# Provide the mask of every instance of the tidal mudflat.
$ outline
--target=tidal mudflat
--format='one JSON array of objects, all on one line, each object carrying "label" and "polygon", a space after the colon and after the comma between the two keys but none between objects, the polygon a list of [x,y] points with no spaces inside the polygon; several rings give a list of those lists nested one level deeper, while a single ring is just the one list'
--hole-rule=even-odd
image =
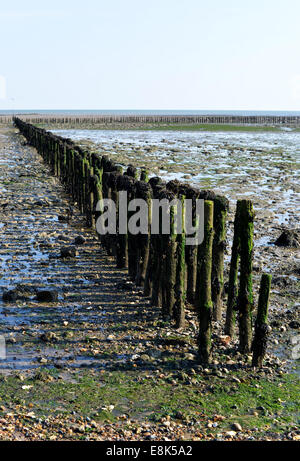
[{"label": "tidal mudflat", "polygon": [[211,189],[227,195],[233,204],[237,198],[252,198],[257,211],[264,207],[277,224],[295,225],[297,220],[297,202],[299,198],[300,132],[283,131],[274,133],[266,132],[243,133],[229,132],[131,131],[104,130],[100,131],[86,130],[56,130],[55,133],[78,140],[83,144],[92,145],[101,152],[107,152],[113,158],[123,164],[132,163],[136,166],[147,167],[152,175],[158,175],[166,179],[177,179],[188,182],[202,189]]},{"label": "tidal mudflat", "polygon": [[54,131],[64,136],[71,138],[100,152],[105,153],[118,162],[125,165],[131,164],[149,169],[150,175],[158,175],[166,180],[175,179],[185,181],[202,189],[211,189],[228,197],[230,201],[230,221],[228,231],[228,249],[227,262],[230,255],[230,244],[233,228],[233,216],[236,200],[245,198],[253,200],[256,215],[255,222],[255,248],[254,265],[257,271],[268,271],[273,273],[273,300],[271,308],[292,310],[291,315],[299,315],[297,299],[299,292],[299,249],[277,247],[273,244],[284,228],[292,229],[299,228],[300,185],[300,133],[284,128],[276,132],[235,132],[173,131],[63,130]]}]

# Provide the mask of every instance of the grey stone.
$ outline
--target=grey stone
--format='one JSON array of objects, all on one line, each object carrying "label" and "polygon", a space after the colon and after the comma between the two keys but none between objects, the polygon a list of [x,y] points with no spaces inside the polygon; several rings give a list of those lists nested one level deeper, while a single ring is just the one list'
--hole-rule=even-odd
[{"label": "grey stone", "polygon": [[74,240],[75,245],[81,245],[85,243],[86,241],[86,240],[83,236],[79,235],[80,236],[77,236]]},{"label": "grey stone", "polygon": [[299,248],[300,246],[300,230],[296,229],[290,229],[292,230],[285,229],[282,233],[277,239],[277,240],[273,243],[278,246]]},{"label": "grey stone", "polygon": [[77,250],[76,250],[75,246],[70,246],[66,247],[62,247],[61,249],[61,253],[60,254],[61,258],[72,258],[77,256],[78,254]]},{"label": "grey stone", "polygon": [[39,290],[41,291],[37,291],[37,300],[40,302],[57,302],[58,298],[58,292],[55,290]]}]

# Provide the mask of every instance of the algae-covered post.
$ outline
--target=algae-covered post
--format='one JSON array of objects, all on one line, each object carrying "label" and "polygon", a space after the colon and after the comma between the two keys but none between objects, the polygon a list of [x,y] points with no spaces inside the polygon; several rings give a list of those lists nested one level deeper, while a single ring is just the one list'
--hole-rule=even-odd
[{"label": "algae-covered post", "polygon": [[[97,205],[98,204],[100,203],[103,198],[102,191],[102,177],[103,171],[100,160],[98,161],[95,166],[95,191],[94,195],[95,205],[95,223],[97,227],[97,221],[101,214],[101,213]],[[98,236],[99,238],[99,233]]]},{"label": "algae-covered post", "polygon": [[176,275],[175,294],[176,298],[174,308],[174,315],[176,324],[176,328],[183,328],[185,321],[185,275],[186,271],[185,264],[185,233],[184,229],[185,201],[185,196],[180,194],[179,199],[181,203],[181,210],[177,210],[181,213],[181,220],[182,228],[178,232],[177,237],[176,260]]},{"label": "algae-covered post", "polygon": [[224,280],[224,252],[226,244],[226,219],[229,206],[228,200],[224,197],[217,195],[214,201],[214,230],[213,251],[212,274],[212,292],[213,310],[214,320],[220,321],[222,317],[222,299]]},{"label": "algae-covered post", "polygon": [[213,240],[214,233],[213,226],[213,217],[214,205],[213,201],[204,200],[204,239],[198,250],[198,258],[197,283],[198,287],[197,292],[197,305],[200,325],[199,330],[198,344],[199,350],[199,358],[202,363],[207,363],[210,361],[211,351],[212,318],[212,309],[213,307],[211,295],[212,254]]},{"label": "algae-covered post", "polygon": [[142,168],[140,176],[140,180],[146,182],[148,182],[149,178],[148,170],[144,168]]},{"label": "algae-covered post", "polygon": [[[136,242],[136,235],[132,234],[129,229],[128,236],[128,273],[132,281],[135,281],[137,274],[137,268],[138,254]],[[128,190],[128,202],[137,198],[136,195],[136,169],[132,167],[128,167],[126,174],[130,175],[128,176],[134,178],[130,188]],[[128,222],[135,213],[135,212],[128,208]],[[128,174],[130,168],[132,170],[132,174]]]},{"label": "algae-covered post", "polygon": [[240,222],[239,216],[240,208],[240,202],[237,202],[234,224],[234,233],[232,246],[229,276],[228,291],[227,306],[225,326],[225,334],[233,338],[234,334],[237,306],[238,280],[238,270],[240,255],[240,232],[239,228]]},{"label": "algae-covered post", "polygon": [[[188,303],[194,305],[195,301],[195,294],[197,274],[197,253],[198,245],[187,245],[185,250],[186,262],[186,299]],[[201,223],[198,222],[199,219],[196,213],[196,203],[198,195],[198,191],[196,189],[189,187],[187,191],[187,198],[191,200],[192,208],[192,225],[194,228]],[[189,236],[191,237],[195,237],[195,233]]]},{"label": "algae-covered post", "polygon": [[255,331],[254,338],[252,346],[253,353],[252,362],[252,366],[257,367],[261,367],[263,362],[264,357],[266,352],[268,332],[268,309],[269,303],[271,282],[272,276],[269,274],[262,274],[260,286],[258,306],[257,315],[255,325]]},{"label": "algae-covered post", "polygon": [[[153,229],[151,232],[151,254],[152,260],[150,263],[152,270],[152,274],[148,273],[147,275],[151,277],[151,304],[155,306],[162,307],[162,280],[163,276],[164,256],[164,250],[162,234],[162,209],[160,206],[157,211],[156,219],[152,214],[152,219],[156,221],[158,225],[157,234],[153,233]],[[153,192],[153,197],[156,199],[160,197],[163,190],[165,190],[165,184],[158,178],[152,178],[149,182],[152,188]]]},{"label": "algae-covered post", "polygon": [[113,234],[109,236],[109,242],[112,254],[115,258],[117,262],[117,236],[119,232],[118,220],[119,214],[119,194],[117,188],[117,184],[119,175],[122,173],[122,168],[118,166],[116,170],[111,172],[109,178],[110,195],[112,200],[115,205],[116,219],[115,226],[116,224],[116,234]]},{"label": "algae-covered post", "polygon": [[[158,305],[159,301],[159,293],[157,285],[157,279],[159,276],[161,268],[159,257],[159,254],[157,254],[157,247],[159,239],[159,235],[153,234],[151,229],[149,252],[149,256],[146,273],[144,287],[144,296],[151,296],[151,305]],[[165,187],[160,177],[153,177],[149,180],[149,184],[152,189],[152,195],[153,199],[158,198],[159,192]],[[153,218],[151,213],[151,222]]]},{"label": "algae-covered post", "polygon": [[[173,316],[173,312],[175,300],[175,280],[176,274],[175,251],[175,241],[174,220],[174,216],[176,212],[175,207],[170,204],[175,198],[173,194],[164,188],[163,188],[159,193],[158,197],[161,203],[167,203],[166,208],[164,208],[164,212],[159,211],[160,229],[159,228],[160,236],[160,245],[161,251],[159,256],[160,258],[160,271],[161,275],[160,284],[162,311],[163,318],[166,320],[170,320]],[[170,221],[170,232],[166,233],[163,232],[163,213]],[[153,218],[154,220],[158,218],[157,214]]]},{"label": "algae-covered post", "polygon": [[138,286],[144,286],[146,276],[146,272],[149,258],[150,240],[151,211],[151,203],[152,191],[151,186],[147,183],[143,181],[138,181],[136,184],[136,194],[137,198],[145,200],[147,204],[147,234],[143,234],[141,233],[136,236],[137,246],[137,264],[136,279],[135,281]]},{"label": "algae-covered post", "polygon": [[240,277],[238,301],[239,327],[239,348],[241,353],[249,353],[251,349],[252,333],[252,321],[253,299],[252,276],[253,254],[253,226],[254,216],[253,205],[250,200],[241,200],[239,203],[240,210],[239,214],[240,226]]},{"label": "algae-covered post", "polygon": [[[126,227],[122,228],[118,227],[117,239],[116,244],[116,255],[117,267],[122,268],[128,268],[128,236],[128,225],[127,204],[119,206],[119,216],[120,222],[124,223]],[[125,192],[129,197],[133,188],[134,179],[128,175],[120,174],[117,181],[118,199],[118,203],[121,203],[121,197],[120,192]]]}]

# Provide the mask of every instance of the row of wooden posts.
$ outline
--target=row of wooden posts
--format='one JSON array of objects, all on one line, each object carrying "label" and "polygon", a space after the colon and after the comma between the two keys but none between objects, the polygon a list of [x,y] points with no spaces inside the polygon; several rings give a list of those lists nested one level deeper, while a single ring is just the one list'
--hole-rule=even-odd
[{"label": "row of wooden posts", "polygon": [[[72,141],[53,134],[15,117],[14,122],[29,144],[35,147],[50,166],[54,174],[60,178],[86,218],[88,226],[93,227],[101,213],[96,206],[102,198],[111,198],[117,206],[120,191],[127,191],[129,201],[135,198],[143,199],[149,203],[152,198],[172,200],[178,198],[184,207],[185,198],[191,199],[194,207],[197,199],[204,199],[204,240],[199,246],[186,244],[184,231],[178,234],[174,233],[174,214],[176,210],[171,207],[169,211],[171,220],[171,232],[167,235],[161,233],[155,234],[150,233],[151,209],[149,205],[149,234],[132,235],[129,231],[126,235],[118,232],[114,235],[107,234],[100,236],[101,242],[109,254],[115,257],[117,267],[127,269],[130,279],[143,288],[145,296],[150,297],[152,305],[161,307],[163,318],[172,322],[176,328],[183,328],[185,321],[185,309],[187,304],[197,311],[199,319],[198,349],[200,362],[206,363],[210,361],[212,353],[212,331],[213,321],[221,321],[223,317],[224,263],[224,254],[226,242],[226,223],[229,205],[227,198],[208,190],[199,190],[175,180],[165,183],[158,177],[148,178],[148,173],[144,168],[139,171],[131,164],[123,173],[123,167],[108,158],[90,150],[84,150]],[[254,307],[252,283],[253,237],[253,225],[254,215],[252,202],[248,200],[238,200],[236,209],[234,231],[228,288],[225,334],[233,337],[238,322],[240,352],[248,354],[253,351],[252,362],[253,366],[261,366],[266,349],[266,341],[268,332],[267,321],[271,276],[267,274],[262,275],[253,340],[253,311]]]},{"label": "row of wooden posts", "polygon": [[[296,126],[300,126],[300,116],[279,115],[275,116],[271,115],[223,115],[209,114],[197,115],[187,115],[131,114],[84,114],[80,115],[66,114],[36,114],[22,114],[18,115],[26,122],[36,124],[82,125],[87,124],[116,124],[131,123],[129,124],[142,123],[197,124],[238,124],[277,125],[281,126],[287,125]],[[0,118],[0,123],[9,123],[13,116],[3,115]]]}]

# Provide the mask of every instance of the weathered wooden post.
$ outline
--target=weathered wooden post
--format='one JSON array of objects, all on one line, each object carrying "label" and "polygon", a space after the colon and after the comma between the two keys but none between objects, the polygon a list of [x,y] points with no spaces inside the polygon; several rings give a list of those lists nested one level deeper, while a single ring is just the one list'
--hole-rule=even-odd
[{"label": "weathered wooden post", "polygon": [[[151,279],[151,304],[158,307],[162,307],[163,296],[162,291],[164,262],[163,251],[164,249],[162,239],[162,211],[160,207],[158,219],[159,233],[151,235],[151,255],[152,259],[150,263],[152,270],[151,275],[147,270],[147,274]],[[159,199],[162,191],[165,190],[165,183],[162,182],[160,178],[154,177],[148,182],[151,186],[153,191],[153,195],[154,199]],[[152,220],[154,219],[154,215],[152,215]]]},{"label": "weathered wooden post", "polygon": [[62,169],[61,178],[65,185],[68,181],[67,180],[66,168],[67,162],[67,156],[68,142],[64,143],[64,147],[62,161]]},{"label": "weathered wooden post", "polygon": [[[128,203],[120,206],[119,213],[121,214],[121,218],[122,222],[127,223],[125,229],[118,229],[116,245],[116,263],[118,268],[128,268],[128,218],[127,214],[128,210]],[[130,200],[131,192],[133,188],[134,180],[132,177],[123,174],[118,176],[117,183],[117,188],[119,196],[118,203],[120,203],[120,192],[127,192],[127,200]]]},{"label": "weathered wooden post", "polygon": [[211,284],[212,262],[212,251],[214,231],[213,228],[213,215],[214,205],[213,201],[204,200],[204,239],[198,250],[198,263],[197,282],[198,286],[197,295],[197,305],[199,317],[199,335],[198,339],[199,357],[200,361],[205,364],[209,362],[211,357],[211,345],[212,323],[212,311],[213,307],[211,295]]},{"label": "weathered wooden post", "polygon": [[149,178],[148,174],[148,170],[144,168],[142,168],[140,177],[140,181],[148,182]]},{"label": "weathered wooden post", "polygon": [[150,240],[151,220],[152,202],[151,204],[152,194],[152,190],[151,186],[147,183],[143,181],[138,181],[136,184],[136,197],[145,201],[147,205],[147,217],[146,217],[148,225],[147,228],[147,234],[139,234],[136,236],[137,248],[137,267],[135,283],[139,286],[144,286],[149,257],[150,247]]},{"label": "weathered wooden post", "polygon": [[95,215],[97,203],[97,195],[96,190],[98,181],[98,177],[96,174],[96,170],[98,167],[98,154],[93,152],[92,151],[90,158],[90,169],[89,190],[90,212],[91,225],[94,229],[96,228],[96,224]]},{"label": "weathered wooden post", "polygon": [[137,180],[138,178],[138,172],[137,168],[132,165],[128,165],[128,167],[125,173],[124,174],[129,176],[132,177]]},{"label": "weathered wooden post", "polygon": [[[138,249],[136,243],[136,235],[132,234],[128,228],[128,273],[131,280],[135,281],[137,275],[138,257]],[[130,175],[128,176],[134,179],[128,192],[128,202],[136,198],[136,186],[137,182],[135,178],[136,176]],[[132,215],[133,217],[134,212],[128,209],[128,223]]]},{"label": "weathered wooden post", "polygon": [[[111,171],[106,171],[103,167],[102,182],[102,189],[103,199],[111,199],[111,195],[110,180]],[[108,254],[108,255],[112,255],[112,249],[110,245],[111,244],[110,235],[106,234],[105,235],[101,235],[101,241],[106,250]]]},{"label": "weathered wooden post", "polygon": [[[165,320],[171,320],[174,316],[175,293],[176,275],[176,257],[175,253],[176,247],[175,222],[176,207],[173,201],[175,198],[174,194],[163,188],[160,192],[158,197],[162,204],[162,209],[159,216],[160,222],[160,289],[161,295],[162,315]],[[165,219],[165,222],[169,221],[169,233],[164,233],[162,225]]]},{"label": "weathered wooden post", "polygon": [[111,172],[109,176],[109,181],[110,195],[111,199],[115,205],[116,213],[116,234],[108,235],[107,237],[109,241],[109,245],[111,250],[112,255],[117,259],[117,236],[119,231],[118,227],[119,207],[119,196],[117,186],[118,181],[118,177],[122,174],[122,167],[118,166],[116,170]]},{"label": "weathered wooden post", "polygon": [[70,171],[71,153],[71,146],[67,146],[66,151],[66,158],[65,171],[65,175],[66,189],[69,194],[71,191]]},{"label": "weathered wooden post", "polygon": [[80,206],[80,210],[83,215],[85,211],[85,179],[86,181],[85,174],[85,158],[82,154],[81,149],[77,154],[77,159],[79,164],[78,166],[78,170],[75,170],[75,176],[76,190],[78,190],[78,203]]},{"label": "weathered wooden post", "polygon": [[91,227],[92,225],[91,206],[90,187],[91,168],[90,165],[90,155],[86,154],[85,157],[85,179],[84,183],[85,199],[85,207],[86,223],[88,227]]},{"label": "weathered wooden post", "polygon": [[57,163],[56,170],[56,174],[60,179],[61,173],[61,161],[63,146],[62,142],[59,142],[57,146]]},{"label": "weathered wooden post", "polygon": [[255,325],[255,331],[254,338],[252,346],[253,355],[252,360],[252,367],[262,367],[264,357],[266,353],[268,333],[268,312],[270,293],[272,275],[264,273],[266,274],[262,274],[260,286],[258,306],[257,315]]},{"label": "weathered wooden post", "polygon": [[79,155],[77,151],[78,150],[72,149],[71,154],[70,174],[71,176],[71,191],[73,200],[76,200],[79,208],[80,208],[80,201],[79,203],[80,192],[78,184],[79,179]]},{"label": "weathered wooden post", "polygon": [[185,319],[185,275],[186,271],[185,258],[185,247],[186,249],[185,240],[184,220],[185,214],[185,196],[180,194],[179,198],[181,205],[182,209],[177,211],[177,213],[181,212],[182,214],[181,218],[182,228],[178,230],[179,232],[176,239],[177,240],[176,257],[176,273],[175,296],[174,312],[175,324],[175,328],[180,328],[184,327]]},{"label": "weathered wooden post", "polygon": [[225,197],[217,195],[214,201],[214,232],[212,269],[212,290],[213,312],[214,321],[220,321],[222,317],[222,299],[224,280],[224,254],[226,243],[226,219],[229,206],[229,202]]},{"label": "weathered wooden post", "polygon": [[144,283],[144,296],[151,296],[152,292],[152,283],[153,263],[153,257],[154,259],[153,252],[153,240],[150,234],[149,254]]},{"label": "weathered wooden post", "polygon": [[[198,245],[187,245],[185,250],[186,260],[186,296],[187,302],[194,306],[195,303],[195,295],[197,275],[197,257]],[[198,191],[190,187],[188,187],[186,191],[186,198],[192,201],[192,226],[196,227],[198,218],[196,215],[196,202],[198,198]],[[189,235],[189,237],[195,237],[195,235]]]},{"label": "weathered wooden post", "polygon": [[102,177],[103,171],[100,159],[96,162],[95,169],[95,190],[94,194],[95,208],[95,223],[96,229],[98,236],[98,238],[101,242],[101,237],[98,232],[98,225],[97,221],[101,214],[100,209],[100,205],[103,198],[102,187]]},{"label": "weathered wooden post", "polygon": [[225,326],[225,334],[231,336],[229,337],[234,337],[235,321],[237,313],[237,304],[238,282],[238,271],[240,256],[240,220],[239,216],[240,212],[240,202],[238,201],[237,203],[234,224],[234,233],[232,246],[230,267],[229,278],[228,293],[227,306]]},{"label": "weathered wooden post", "polygon": [[253,249],[253,226],[254,216],[253,205],[250,200],[241,200],[239,217],[240,221],[240,252],[241,256],[240,263],[240,279],[238,301],[239,329],[239,348],[241,353],[248,353],[251,351],[252,333],[252,318],[253,302],[252,279]]},{"label": "weathered wooden post", "polygon": [[[162,307],[162,271],[164,262],[162,252],[162,242],[161,233],[151,236],[152,252],[152,267],[153,271],[151,275],[151,283],[152,281],[151,288],[152,288],[151,293],[151,303],[153,306]],[[161,223],[161,216],[160,219],[160,225]]]}]

